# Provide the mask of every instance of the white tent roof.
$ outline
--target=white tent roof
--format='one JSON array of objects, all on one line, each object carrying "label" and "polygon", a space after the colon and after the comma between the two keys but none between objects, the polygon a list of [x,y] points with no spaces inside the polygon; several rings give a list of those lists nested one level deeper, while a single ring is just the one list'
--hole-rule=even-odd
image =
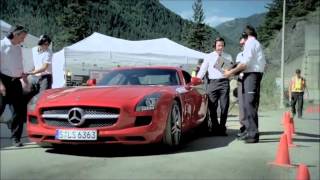
[{"label": "white tent roof", "polygon": [[207,54],[187,48],[166,38],[164,38],[149,40],[133,41],[116,38],[108,36],[96,32],[88,37],[70,46],[66,47],[61,51],[54,54],[52,63],[53,67],[53,87],[61,87],[65,82],[64,75],[66,70],[75,75],[81,75],[88,76],[91,70],[100,70],[109,69],[117,65],[124,66],[160,65],[170,65],[174,66],[196,64],[199,58],[204,58]]},{"label": "white tent roof", "polygon": [[67,50],[72,51],[79,51],[102,52],[113,52],[131,54],[153,54],[169,56],[174,56],[196,58],[203,58],[205,54],[185,47],[166,38],[147,40],[134,41],[126,40],[121,39],[108,36],[96,32],[88,37],[66,48]]},{"label": "white tent roof", "polygon": [[11,25],[6,22],[2,20],[0,20],[1,32],[9,32],[11,28]]}]

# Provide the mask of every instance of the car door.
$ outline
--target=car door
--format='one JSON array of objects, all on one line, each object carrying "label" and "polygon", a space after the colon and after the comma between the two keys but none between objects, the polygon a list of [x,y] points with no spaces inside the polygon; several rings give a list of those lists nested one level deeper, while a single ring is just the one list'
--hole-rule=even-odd
[{"label": "car door", "polygon": [[187,88],[187,84],[190,84],[191,80],[191,77],[189,73],[185,71],[182,71],[182,75],[183,81],[184,83],[182,87],[183,87],[185,91],[181,96],[184,102],[183,109],[184,107],[184,117],[187,122],[185,122],[186,126],[189,128],[193,127],[200,123],[201,123],[205,116],[207,109],[207,96],[203,85],[195,86],[191,86]]}]

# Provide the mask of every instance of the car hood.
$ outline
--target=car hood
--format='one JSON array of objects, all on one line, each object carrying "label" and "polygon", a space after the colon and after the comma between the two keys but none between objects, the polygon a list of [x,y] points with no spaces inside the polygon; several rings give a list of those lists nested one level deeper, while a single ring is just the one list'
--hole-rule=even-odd
[{"label": "car hood", "polygon": [[151,94],[155,92],[174,92],[174,88],[170,87],[162,86],[105,86],[103,87],[84,87],[66,88],[47,91],[41,96],[39,103],[43,106],[62,105],[62,106],[71,105],[105,105],[109,104],[115,106],[119,106],[125,103],[131,102],[132,103],[136,102],[146,95]]}]

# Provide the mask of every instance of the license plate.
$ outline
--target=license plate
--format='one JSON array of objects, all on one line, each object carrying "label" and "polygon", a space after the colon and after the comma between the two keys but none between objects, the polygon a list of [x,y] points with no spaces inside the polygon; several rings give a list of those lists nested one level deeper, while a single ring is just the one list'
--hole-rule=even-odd
[{"label": "license plate", "polygon": [[92,141],[97,140],[97,131],[95,130],[65,130],[57,129],[56,132],[55,139],[64,140],[77,140]]}]

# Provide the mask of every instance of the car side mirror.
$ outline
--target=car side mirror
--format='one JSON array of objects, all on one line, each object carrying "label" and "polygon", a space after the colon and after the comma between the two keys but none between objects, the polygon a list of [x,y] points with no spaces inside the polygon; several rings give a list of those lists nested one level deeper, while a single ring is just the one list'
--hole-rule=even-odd
[{"label": "car side mirror", "polygon": [[202,79],[196,77],[192,77],[191,80],[191,85],[195,86],[199,86],[198,85],[202,84]]},{"label": "car side mirror", "polygon": [[87,80],[87,84],[86,82],[87,86],[95,86],[96,84],[96,79],[91,79]]}]

